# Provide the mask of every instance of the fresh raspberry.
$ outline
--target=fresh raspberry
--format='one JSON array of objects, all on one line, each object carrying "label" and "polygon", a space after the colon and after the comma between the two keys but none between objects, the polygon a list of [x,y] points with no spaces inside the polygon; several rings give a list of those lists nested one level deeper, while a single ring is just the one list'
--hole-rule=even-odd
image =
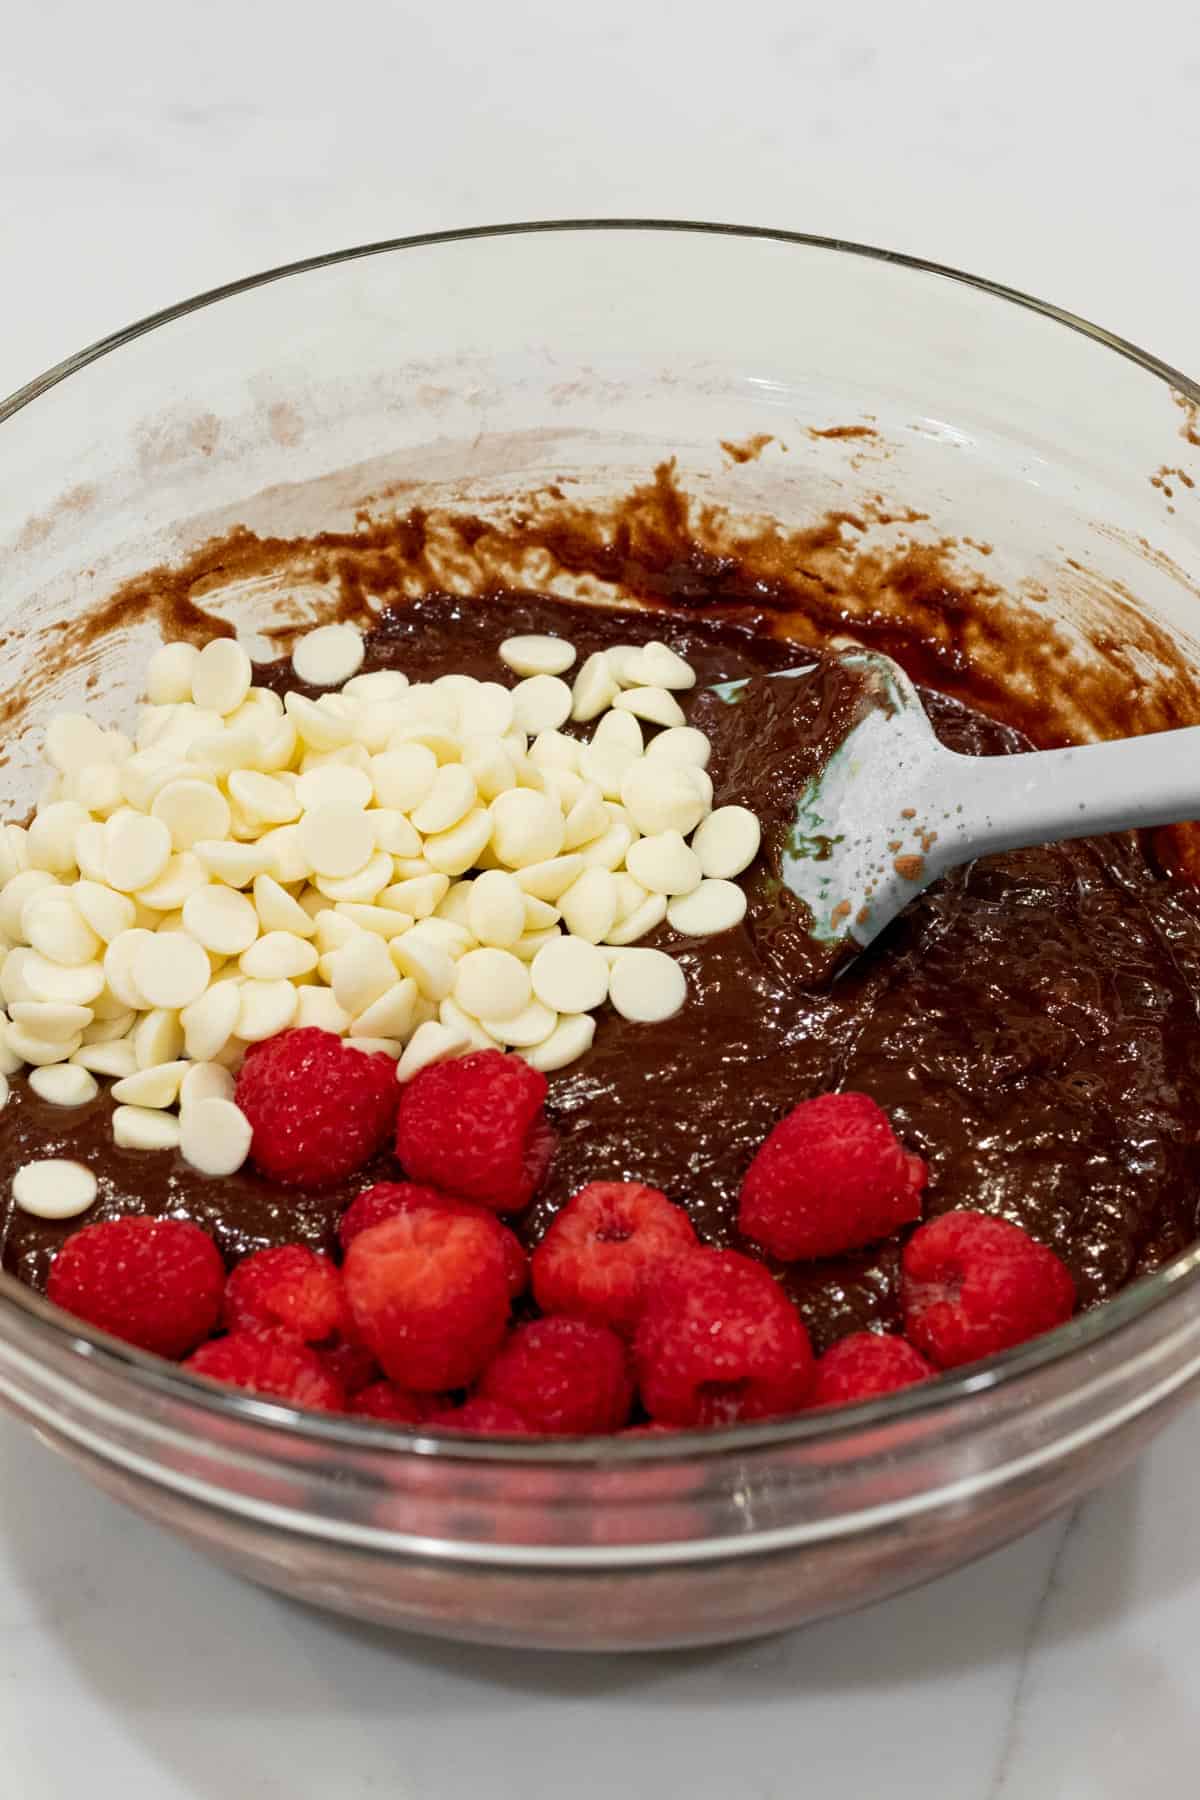
[{"label": "fresh raspberry", "polygon": [[882,1334],[864,1330],[848,1334],[833,1344],[816,1362],[814,1385],[808,1403],[810,1407],[837,1406],[874,1398],[920,1382],[936,1374],[937,1370],[903,1338],[895,1334]]},{"label": "fresh raspberry", "polygon": [[1018,1226],[976,1211],[960,1210],[937,1217],[914,1231],[901,1256],[901,1293],[906,1335],[938,1368],[952,1368],[1011,1347],[1067,1321],[1075,1307],[1075,1289],[1072,1275],[1060,1259]]},{"label": "fresh raspberry", "polygon": [[510,1334],[506,1344],[487,1366],[479,1386],[480,1396],[515,1408],[534,1431],[574,1436],[595,1431],[618,1431],[629,1416],[633,1397],[633,1374],[625,1344],[604,1325],[588,1325],[587,1319],[533,1319]]},{"label": "fresh raspberry", "polygon": [[485,1434],[530,1434],[533,1428],[512,1406],[475,1395],[460,1406],[443,1410],[430,1415],[428,1422],[431,1426]]},{"label": "fresh raspberry", "polygon": [[563,1435],[615,1432],[627,1422],[633,1400],[633,1382],[626,1346],[611,1329],[577,1319],[549,1316],[517,1326],[485,1370],[478,1389],[481,1396],[518,1410],[535,1432]]},{"label": "fresh raspberry", "polygon": [[866,1094],[829,1092],[797,1106],[773,1129],[750,1165],[741,1189],[738,1225],[744,1235],[782,1261],[831,1256],[884,1238],[920,1216],[919,1196],[928,1178],[928,1167],[919,1156],[906,1152],[895,1136],[885,1113]]},{"label": "fresh raspberry", "polygon": [[516,1236],[508,1227],[499,1224],[491,1210],[433,1187],[407,1182],[376,1183],[355,1198],[342,1216],[338,1229],[339,1238],[344,1250],[364,1230],[416,1207],[427,1207],[466,1217],[486,1217],[495,1221],[501,1233],[510,1295],[514,1299],[524,1292],[529,1280],[529,1258]]},{"label": "fresh raspberry", "polygon": [[331,1337],[345,1321],[345,1305],[340,1272],[328,1257],[297,1243],[255,1252],[238,1263],[226,1282],[223,1314],[225,1327],[232,1331],[246,1326],[284,1327],[305,1342],[316,1343]]},{"label": "fresh raspberry", "polygon": [[320,1187],[350,1175],[386,1145],[400,1098],[394,1061],[382,1052],[368,1054],[346,1046],[336,1035],[311,1026],[282,1033],[250,1047],[237,1080],[234,1099],[252,1126],[251,1156],[260,1171],[282,1185]]},{"label": "fresh raspberry", "polygon": [[323,1365],[317,1353],[283,1329],[243,1328],[201,1345],[182,1365],[190,1373],[310,1410],[341,1411],[345,1406],[345,1395],[340,1385]]},{"label": "fresh raspberry", "polygon": [[808,1334],[798,1312],[763,1265],[737,1252],[702,1249],[667,1269],[651,1289],[633,1343],[643,1405],[654,1420],[681,1426],[725,1424],[793,1413],[805,1403],[812,1381],[813,1359]]},{"label": "fresh raspberry", "polygon": [[417,1425],[425,1422],[428,1415],[427,1396],[415,1394],[388,1380],[378,1380],[365,1387],[351,1397],[347,1409],[350,1414],[403,1425]]},{"label": "fresh raspberry", "polygon": [[401,1091],[396,1141],[397,1154],[407,1176],[503,1213],[525,1208],[546,1173],[556,1140],[542,1110],[548,1087],[545,1076],[529,1066],[521,1057],[486,1049],[422,1069]]},{"label": "fresh raspberry", "polygon": [[638,1183],[594,1182],[584,1187],[555,1217],[531,1258],[534,1294],[541,1311],[583,1318],[630,1335],[638,1321],[649,1282],[666,1267],[698,1246],[688,1215],[658,1190]]},{"label": "fresh raspberry", "polygon": [[317,1351],[322,1365],[339,1384],[346,1395],[352,1397],[368,1386],[382,1378],[382,1372],[370,1351],[350,1338],[339,1334],[332,1343],[322,1344]]},{"label": "fresh raspberry", "polygon": [[462,1217],[438,1208],[413,1208],[358,1234],[352,1241],[343,1266],[343,1280],[357,1335],[372,1351],[391,1381],[421,1392],[463,1387],[472,1381],[503,1339],[509,1312],[508,1282],[500,1228],[493,1216]]},{"label": "fresh raspberry", "polygon": [[65,1239],[50,1268],[46,1291],[49,1299],[77,1317],[125,1341],[165,1357],[180,1358],[210,1335],[218,1323],[226,1272],[214,1241],[196,1224],[180,1219],[121,1216],[86,1226]]}]

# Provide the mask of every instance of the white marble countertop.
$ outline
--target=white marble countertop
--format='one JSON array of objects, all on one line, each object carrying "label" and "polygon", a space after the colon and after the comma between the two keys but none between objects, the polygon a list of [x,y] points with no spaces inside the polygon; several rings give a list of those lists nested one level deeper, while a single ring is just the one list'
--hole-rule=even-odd
[{"label": "white marble countertop", "polygon": [[[1200,30],[1180,0],[1145,0],[1134,14],[1092,13],[1081,38],[1078,8],[1019,0],[984,15],[958,0],[864,1],[839,17],[786,0],[637,0],[584,9],[549,0],[304,4],[115,0],[102,10],[43,0],[7,20],[0,83],[0,394],[82,344],[169,301],[249,271],[336,246],[440,226],[549,215],[656,214],[775,224],[890,245],[992,276],[1074,308],[1192,372],[1200,368]],[[1064,1519],[970,1569],[862,1615],[754,1646],[647,1658],[517,1656],[406,1641],[318,1616],[234,1582],[92,1492],[12,1423],[0,1429],[0,1792],[25,1800],[127,1794],[139,1800],[352,1800],[374,1794],[426,1800],[688,1795],[700,1800],[766,1800],[803,1791],[859,1800],[1114,1800],[1192,1792],[1200,1749],[1200,1428],[1186,1415],[1129,1474]]]}]

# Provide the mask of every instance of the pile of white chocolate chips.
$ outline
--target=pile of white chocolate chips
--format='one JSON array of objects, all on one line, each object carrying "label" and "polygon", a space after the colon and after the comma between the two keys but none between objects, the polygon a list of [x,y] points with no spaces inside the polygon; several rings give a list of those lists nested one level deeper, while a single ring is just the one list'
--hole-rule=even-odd
[{"label": "pile of white chocolate chips", "polygon": [[[233,1173],[250,1152],[250,1126],[233,1101],[234,1074],[248,1046],[294,1026],[321,1026],[360,1048],[392,1054],[402,1083],[427,1064],[485,1046],[515,1051],[543,1072],[563,1068],[591,1046],[599,1007],[648,1023],[670,1017],[685,1003],[685,976],[670,955],[632,945],[665,920],[688,937],[724,931],[742,918],[746,899],[736,880],[759,852],[759,821],[743,806],[712,807],[708,738],[687,724],[675,695],[695,685],[691,666],[661,642],[589,655],[568,686],[576,648],[555,637],[512,637],[499,648],[516,686],[451,673],[418,685],[394,669],[362,674],[363,636],[352,624],[319,626],[296,642],[291,666],[319,699],[253,686],[251,658],[235,639],[166,644],[151,657],[135,740],[72,712],[51,717],[44,741],[54,775],[29,827],[0,826],[0,1070],[32,1065],[30,1085],[43,1100],[69,1108],[92,1099],[99,1074],[112,1079],[114,1138],[126,1148],[174,1149],[210,1175]],[[95,1199],[95,1177],[80,1164],[53,1159],[24,1165],[12,1183],[16,1204],[47,1217],[74,1217]],[[585,742],[561,730],[567,720],[593,725]]]}]

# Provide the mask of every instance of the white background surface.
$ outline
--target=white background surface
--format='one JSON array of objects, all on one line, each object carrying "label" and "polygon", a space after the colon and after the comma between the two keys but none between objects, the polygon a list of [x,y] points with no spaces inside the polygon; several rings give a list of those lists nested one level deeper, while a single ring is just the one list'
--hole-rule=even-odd
[{"label": "white background surface", "polygon": [[[1194,373],[1200,370],[1200,33],[1193,8],[1158,0],[1122,10],[1019,0],[986,10],[955,0],[868,0],[818,11],[801,0],[605,0],[460,0],[450,4],[112,0],[105,8],[45,0],[7,13],[0,67],[0,393],[138,314],[249,271],[353,242],[458,224],[571,214],[677,215],[786,226],[874,242],[967,267],[1067,305]],[[100,1498],[14,1426],[0,1424],[0,1794],[10,1800],[127,1794],[137,1800],[321,1800],[675,1796],[735,1800],[818,1793],[830,1800],[1114,1800],[1194,1792],[1200,1753],[1200,1422],[1191,1414],[1119,1483],[1018,1547],[874,1612],[756,1646],[649,1659],[521,1657],[396,1640],[319,1617],[234,1583]]]}]

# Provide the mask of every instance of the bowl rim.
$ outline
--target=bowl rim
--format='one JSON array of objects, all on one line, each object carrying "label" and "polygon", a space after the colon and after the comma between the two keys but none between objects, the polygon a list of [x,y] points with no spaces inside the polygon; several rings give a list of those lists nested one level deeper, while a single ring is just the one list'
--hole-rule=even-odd
[{"label": "bowl rim", "polygon": [[[306,1411],[182,1375],[178,1367],[89,1327],[65,1323],[71,1317],[0,1270],[0,1303],[23,1314],[36,1339],[91,1363],[100,1373],[215,1415],[320,1444],[367,1452],[405,1452],[504,1465],[555,1464],[608,1469],[700,1457],[711,1458],[835,1438],[936,1414],[967,1397],[1006,1388],[1037,1371],[1120,1335],[1200,1280],[1200,1240],[1152,1274],[1138,1279],[1106,1302],[1045,1335],[968,1367],[878,1399],[817,1413],[717,1429],[683,1430],[645,1437],[515,1438],[401,1427]],[[281,264],[217,286],[146,315],[74,352],[0,401],[0,424],[95,361],[191,313],[275,282],[379,255],[492,239],[597,232],[692,234],[786,244],[884,264],[953,282],[1077,332],[1162,381],[1181,401],[1200,408],[1200,383],[1116,333],[1022,290],[931,260],[849,240],[766,226],[650,217],[580,217],[468,226],[382,239]]]}]

